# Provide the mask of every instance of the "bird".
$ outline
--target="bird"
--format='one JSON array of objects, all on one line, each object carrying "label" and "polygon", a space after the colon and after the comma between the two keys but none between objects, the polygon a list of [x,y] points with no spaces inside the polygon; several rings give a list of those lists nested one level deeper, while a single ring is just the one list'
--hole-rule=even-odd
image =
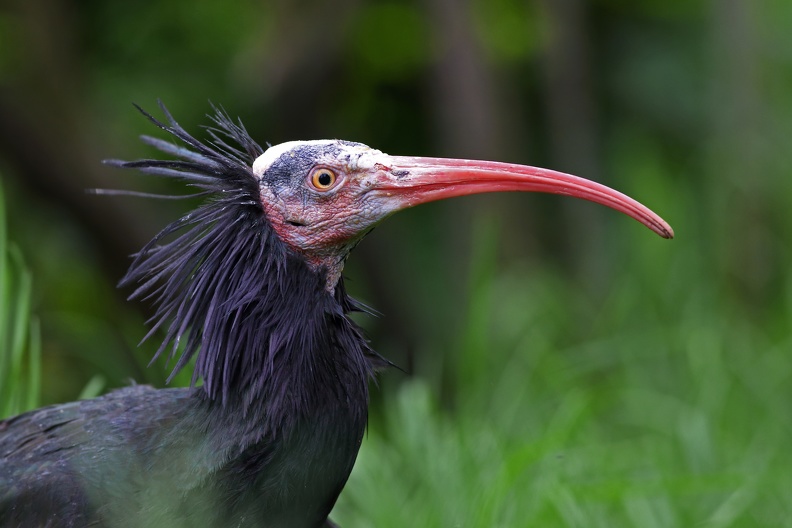
[{"label": "bird", "polygon": [[[393,363],[376,352],[350,314],[371,309],[347,295],[342,270],[351,251],[377,224],[395,212],[428,202],[476,193],[528,191],[566,195],[599,203],[633,217],[664,238],[673,238],[672,228],[646,206],[601,184],[553,170],[500,162],[389,155],[360,143],[341,140],[290,141],[262,148],[239,120],[213,104],[204,140],[184,130],[160,101],[161,119],[137,107],[168,139],[144,135],[141,141],[165,154],[166,159],[106,160],[106,164],[182,182],[199,205],[163,228],[135,255],[119,286],[133,289],[129,298],[153,304],[146,340],[162,335],[153,359],[164,357],[175,362],[170,377],[194,361],[191,387],[158,389],[134,384],[93,399],[49,406],[0,421],[0,526],[105,527],[331,527],[330,513],[353,468],[367,425],[370,381]],[[150,195],[132,191],[104,191],[108,194]]]}]

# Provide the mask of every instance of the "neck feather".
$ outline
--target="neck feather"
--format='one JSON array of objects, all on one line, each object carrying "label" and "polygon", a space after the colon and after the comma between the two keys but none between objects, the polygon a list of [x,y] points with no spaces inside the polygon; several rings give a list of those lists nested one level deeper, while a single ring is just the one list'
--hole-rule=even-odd
[{"label": "neck feather", "polygon": [[[262,208],[257,180],[249,167],[262,150],[239,124],[233,122],[220,110],[212,118],[218,128],[209,128],[210,143],[199,142],[180,127],[162,105],[168,125],[146,114],[155,124],[185,144],[187,148],[146,136],[143,141],[182,160],[109,161],[114,165],[181,180],[198,189],[205,203],[166,227],[137,255],[121,285],[138,284],[131,298],[150,298],[157,307],[147,339],[159,329],[165,329],[165,337],[154,358],[164,355],[177,360],[171,377],[196,357],[193,384],[202,381],[201,392],[211,405],[231,413],[265,421],[272,427],[282,427],[285,420],[296,420],[328,402],[349,402],[365,415],[367,400],[367,380],[377,367],[389,364],[370,349],[359,328],[347,316],[360,307],[346,295],[341,279],[329,290],[327,269],[313,269],[277,237]],[[240,147],[229,146],[228,138]]]}]

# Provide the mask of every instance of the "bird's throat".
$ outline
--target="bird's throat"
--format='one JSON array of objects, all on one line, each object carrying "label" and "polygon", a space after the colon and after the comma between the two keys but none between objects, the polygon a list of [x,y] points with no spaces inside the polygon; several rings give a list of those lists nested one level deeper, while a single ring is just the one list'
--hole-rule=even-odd
[{"label": "bird's throat", "polygon": [[[214,334],[225,339],[225,347],[208,346],[201,349],[195,368],[206,384],[211,379],[206,395],[229,412],[241,415],[249,425],[249,441],[273,432],[292,428],[302,420],[313,420],[325,414],[348,414],[351,421],[365,420],[368,401],[368,380],[374,370],[368,359],[371,352],[360,330],[346,315],[353,303],[346,297],[341,279],[326,277],[326,269],[315,273],[299,256],[287,256],[279,265],[262,267],[261,273],[268,274],[257,293],[248,295],[244,308],[228,317],[223,325],[227,332]],[[216,357],[203,357],[206,350],[215,350]],[[327,285],[333,279],[334,293],[327,292]]]},{"label": "bird's throat", "polygon": [[288,207],[269,191],[262,190],[262,208],[274,232],[284,245],[305,261],[310,270],[324,278],[326,291],[333,295],[340,280],[346,259],[351,251],[371,229],[345,231],[321,224],[313,224],[309,221],[288,216],[288,211],[296,208],[294,206]]}]

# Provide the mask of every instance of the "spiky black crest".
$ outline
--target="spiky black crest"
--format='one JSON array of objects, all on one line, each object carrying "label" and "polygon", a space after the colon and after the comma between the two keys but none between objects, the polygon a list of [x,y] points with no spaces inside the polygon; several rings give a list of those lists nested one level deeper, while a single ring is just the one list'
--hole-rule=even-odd
[{"label": "spiky black crest", "polygon": [[[198,352],[193,382],[203,378],[203,387],[209,399],[242,399],[245,410],[266,400],[268,420],[297,413],[307,400],[325,398],[327,394],[292,393],[298,391],[330,390],[339,398],[349,397],[350,383],[338,384],[337,379],[360,380],[364,385],[375,367],[388,363],[370,349],[358,328],[345,314],[358,308],[339,281],[334,297],[326,291],[324,274],[313,271],[279,239],[266,218],[260,201],[259,184],[250,167],[263,150],[248,134],[241,122],[233,122],[223,110],[215,108],[209,143],[199,141],[185,131],[160,102],[167,124],[138,109],[160,128],[177,138],[186,147],[143,135],[144,142],[180,160],[107,161],[110,165],[137,169],[150,174],[181,180],[205,197],[205,203],[164,228],[136,256],[121,285],[138,284],[131,297],[151,300],[157,306],[147,338],[162,327],[166,335],[154,358],[166,352],[170,360],[178,355],[171,377]],[[316,378],[319,371],[337,382],[326,384]],[[271,413],[273,407],[283,412]]]}]

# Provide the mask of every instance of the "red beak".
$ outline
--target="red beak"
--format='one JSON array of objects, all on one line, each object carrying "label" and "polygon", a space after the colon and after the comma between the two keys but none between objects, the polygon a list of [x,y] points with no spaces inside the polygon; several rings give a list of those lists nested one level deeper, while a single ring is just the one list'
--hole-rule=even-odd
[{"label": "red beak", "polygon": [[512,191],[540,192],[567,195],[601,204],[631,216],[664,238],[674,238],[673,230],[666,222],[651,210],[629,197],[605,186],[576,176],[541,168],[497,162],[452,159],[397,156],[382,156],[387,165],[374,185],[375,189],[382,191],[388,196],[396,200],[395,209],[401,209],[432,201],[459,196],[491,192]]}]

